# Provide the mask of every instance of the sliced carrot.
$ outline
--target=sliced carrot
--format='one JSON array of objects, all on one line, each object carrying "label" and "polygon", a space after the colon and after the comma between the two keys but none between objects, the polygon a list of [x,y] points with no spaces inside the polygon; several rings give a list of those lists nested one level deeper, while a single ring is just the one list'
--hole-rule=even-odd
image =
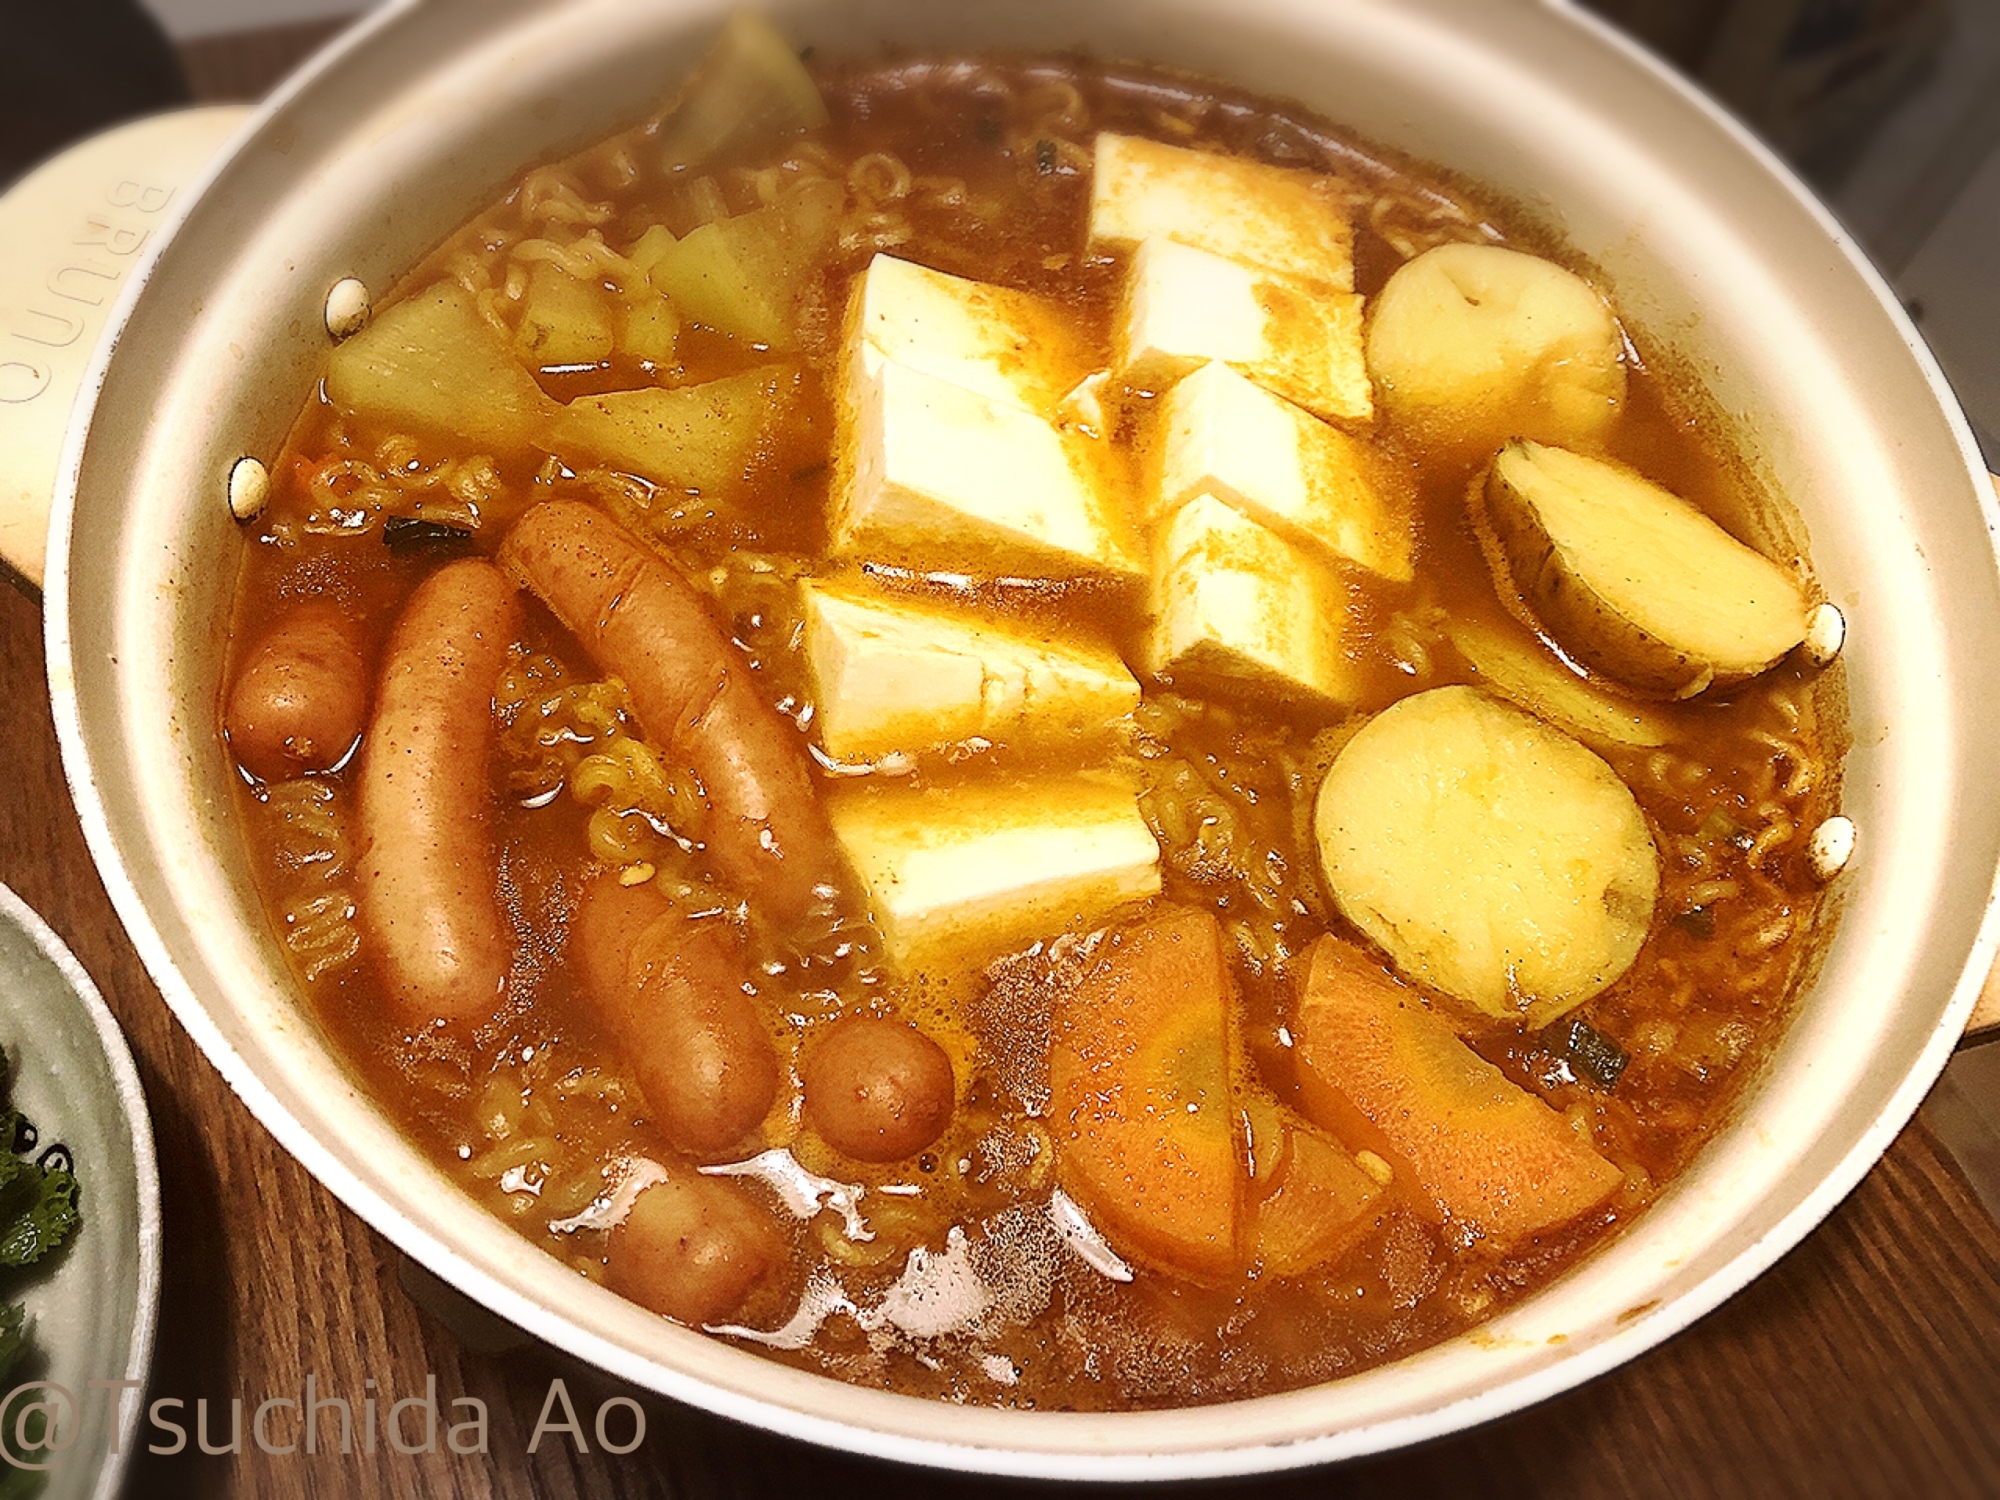
[{"label": "sliced carrot", "polygon": [[1240,1270],[1237,1248],[1246,1168],[1233,1123],[1229,1041],[1233,1000],[1217,922],[1199,911],[1178,911],[1109,938],[1094,966],[1059,1002],[1053,1017],[1050,1073],[1060,1181],[1120,1253],[1160,1269],[1199,1279],[1226,1279]]},{"label": "sliced carrot", "polygon": [[1500,1245],[1513,1244],[1569,1222],[1603,1202],[1622,1181],[1619,1169],[1587,1146],[1559,1114],[1480,1057],[1417,995],[1352,947],[1328,937],[1315,949],[1300,1015],[1302,1098],[1310,1114],[1356,1146],[1375,1150],[1412,1181],[1443,1218]]},{"label": "sliced carrot", "polygon": [[1248,1258],[1272,1275],[1296,1275],[1336,1257],[1352,1246],[1376,1223],[1383,1190],[1333,1137],[1301,1120],[1288,1119],[1287,1149],[1270,1194],[1257,1204],[1249,1222]]}]

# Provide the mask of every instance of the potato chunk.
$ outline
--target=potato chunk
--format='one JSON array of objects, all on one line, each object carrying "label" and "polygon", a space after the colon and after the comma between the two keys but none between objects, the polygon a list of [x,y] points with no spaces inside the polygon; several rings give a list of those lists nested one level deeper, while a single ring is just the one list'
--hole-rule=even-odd
[{"label": "potato chunk", "polygon": [[502,335],[480,316],[467,292],[453,283],[440,283],[384,309],[367,327],[336,347],[328,359],[326,389],[333,406],[344,415],[378,427],[450,439],[469,451],[515,454],[540,446],[558,406],[514,357]]},{"label": "potato chunk", "polygon": [[1673,736],[1673,727],[1659,710],[1605,691],[1568,669],[1518,625],[1454,619],[1447,628],[1451,643],[1479,675],[1480,684],[1588,744],[1650,748],[1666,745]]},{"label": "potato chunk", "polygon": [[661,129],[658,143],[661,165],[670,173],[685,171],[719,158],[740,157],[769,149],[790,135],[822,127],[829,119],[820,91],[793,46],[764,19],[751,10],[733,12],[717,39],[680,92]]},{"label": "potato chunk", "polygon": [[578,280],[551,262],[538,262],[530,270],[525,303],[515,335],[515,352],[523,363],[533,368],[597,364],[610,356],[614,345],[611,302],[602,288]]},{"label": "potato chunk", "polygon": [[1341,750],[1318,793],[1315,827],[1325,882],[1343,913],[1391,955],[1400,971],[1492,1015],[1543,1024],[1608,986],[1632,965],[1648,932],[1659,883],[1658,855],[1634,797],[1607,764],[1578,742],[1471,687],[1438,688],[1403,700],[1373,719]]},{"label": "potato chunk", "polygon": [[671,365],[675,358],[680,327],[679,314],[669,299],[649,288],[630,299],[621,311],[620,335],[616,344],[620,353],[656,368]]},{"label": "potato chunk", "polygon": [[1494,464],[1484,491],[1485,526],[1509,582],[1567,653],[1642,693],[1682,698],[1749,678],[1769,668],[1803,639],[1809,605],[1793,573],[1738,541],[1693,505],[1623,466],[1525,440],[1508,444]]},{"label": "potato chunk", "polygon": [[784,348],[796,341],[798,308],[814,264],[832,231],[843,200],[838,184],[818,180],[797,186],[778,202],[750,212],[701,225],[661,252],[647,275],[652,286],[669,296],[687,319],[767,348]]},{"label": "potato chunk", "polygon": [[1220,1280],[1235,1275],[1246,1178],[1232,1105],[1228,1036],[1233,1002],[1218,923],[1207,913],[1185,909],[1112,937],[1085,976],[1059,998],[1052,1020],[1050,1054],[1051,1114],[1061,1183],[1120,1252],[1159,1268],[1202,1279]]},{"label": "potato chunk", "polygon": [[1299,1011],[1301,1077],[1306,1108],[1337,1133],[1384,1156],[1399,1178],[1412,1182],[1449,1226],[1506,1247],[1571,1221],[1600,1204],[1618,1187],[1622,1175],[1544,1102],[1514,1084],[1457,1037],[1445,1020],[1354,949],[1330,937],[1314,948],[1306,992]]},{"label": "potato chunk", "polygon": [[797,373],[784,367],[770,366],[695,385],[672,389],[646,388],[581,398],[559,409],[552,432],[563,454],[610,465],[666,487],[709,494],[745,480],[798,387]]},{"label": "potato chunk", "polygon": [[1368,368],[1393,423],[1428,449],[1470,461],[1516,436],[1569,444],[1594,440],[1608,428],[1624,399],[1626,383],[1619,330],[1610,308],[1589,284],[1551,261],[1495,246],[1450,243],[1430,250],[1397,269],[1376,299],[1367,339]]}]

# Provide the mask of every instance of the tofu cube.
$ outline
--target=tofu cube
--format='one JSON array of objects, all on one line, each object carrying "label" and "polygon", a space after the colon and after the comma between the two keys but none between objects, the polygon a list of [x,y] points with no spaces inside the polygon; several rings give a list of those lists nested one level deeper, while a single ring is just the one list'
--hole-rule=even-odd
[{"label": "tofu cube", "polygon": [[1076,316],[1056,303],[1028,292],[961,278],[885,254],[877,254],[856,284],[848,346],[868,371],[885,359],[1047,417],[1054,414],[1063,396],[1103,361],[1078,332]]},{"label": "tofu cube", "polygon": [[1245,379],[1227,364],[1215,360],[1173,386],[1163,402],[1157,439],[1158,473],[1151,495],[1153,519],[1168,516],[1197,495],[1214,495],[1301,548],[1399,582],[1412,578],[1413,521],[1410,500],[1391,489],[1389,469],[1366,442],[1339,430]]},{"label": "tofu cube", "polygon": [[851,366],[848,398],[842,411],[841,478],[837,483],[834,543],[836,553],[919,568],[1028,577],[1137,576],[1143,573],[1125,491],[1099,444],[1079,434],[1063,434],[1033,413],[894,361],[879,359],[872,370]]},{"label": "tofu cube", "polygon": [[1119,774],[1099,771],[1026,779],[993,779],[938,787],[842,785],[829,795],[828,812],[837,840],[864,888],[893,966],[908,975],[936,962],[974,963],[1097,920],[1119,906],[1151,897],[1161,890],[1158,844],[1139,810],[1135,788]]},{"label": "tofu cube", "polygon": [[1353,230],[1344,204],[1330,191],[1331,180],[1302,171],[1105,132],[1096,137],[1089,222],[1090,248],[1130,251],[1149,238],[1159,235],[1240,262],[1341,291],[1354,289]]},{"label": "tofu cube", "polygon": [[1147,669],[1162,680],[1224,691],[1264,688],[1291,698],[1336,706],[1354,703],[1360,695],[1359,669],[1344,651],[1351,616],[1348,589],[1323,565],[1214,496],[1202,495],[1188,502],[1162,527],[1157,548],[1153,623],[1148,643]]},{"label": "tofu cube", "polygon": [[1103,645],[1059,639],[1024,622],[960,611],[855,585],[808,582],[803,588],[806,652],[814,687],[815,721],[823,749],[837,761],[871,761],[896,752],[914,754],[979,738],[1013,745],[1047,747],[1094,744],[1139,704],[1140,686],[1116,654]]},{"label": "tofu cube", "polygon": [[1263,387],[1325,419],[1356,422],[1372,421],[1374,405],[1363,349],[1362,299],[1358,295],[1292,279],[1156,235],[1142,242],[1131,264],[1115,363],[1130,385],[1161,391],[1208,361],[1224,361]]}]

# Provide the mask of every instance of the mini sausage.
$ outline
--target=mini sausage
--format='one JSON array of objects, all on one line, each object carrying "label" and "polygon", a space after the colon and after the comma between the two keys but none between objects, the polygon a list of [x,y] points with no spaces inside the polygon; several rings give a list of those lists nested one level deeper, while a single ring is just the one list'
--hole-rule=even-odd
[{"label": "mini sausage", "polygon": [[806,1114],[824,1141],[844,1154],[861,1161],[884,1163],[911,1157],[935,1141],[950,1121],[956,1095],[950,1060],[936,1042],[908,1023],[886,1018],[854,1016],[836,1022],[811,1043],[800,1068]]},{"label": "mini sausage", "polygon": [[470,559],[450,564],[426,578],[407,602],[388,642],[361,762],[357,914],[386,987],[411,1024],[482,1021],[496,1012],[511,959],[511,944],[496,890],[496,862],[489,831],[492,813],[489,762],[495,736],[492,696],[510,645],[522,633],[523,613],[518,594],[491,563]]},{"label": "mini sausage", "polygon": [[239,763],[259,780],[273,782],[331,768],[350,752],[363,728],[367,710],[366,667],[358,627],[328,600],[312,600],[295,608],[247,652],[228,697],[224,714],[224,733]]},{"label": "mini sausage", "polygon": [[719,1322],[737,1311],[751,1294],[786,1258],[786,1245],[770,1215],[737,1186],[676,1167],[671,1176],[639,1193],[623,1223],[611,1232],[607,1249],[607,1284],[619,1294],[651,1310],[696,1327]]},{"label": "mini sausage", "polygon": [[637,716],[648,733],[677,752],[701,780],[714,812],[708,845],[717,873],[743,895],[757,899],[781,922],[795,921],[812,907],[818,887],[835,883],[837,871],[831,830],[814,790],[800,738],[761,696],[739,649],[724,635],[696,590],[677,570],[603,514],[580,502],[549,501],[530,509],[501,548],[501,566],[535,593],[582,642],[600,670],[624,680]]},{"label": "mini sausage", "polygon": [[623,888],[612,875],[596,881],[583,897],[573,934],[585,989],[593,1008],[629,1060],[657,1124],[672,1144],[696,1156],[712,1156],[740,1143],[769,1111],[778,1090],[779,1068],[774,1044],[741,986],[747,975],[734,941],[713,923],[692,923],[649,886]]}]

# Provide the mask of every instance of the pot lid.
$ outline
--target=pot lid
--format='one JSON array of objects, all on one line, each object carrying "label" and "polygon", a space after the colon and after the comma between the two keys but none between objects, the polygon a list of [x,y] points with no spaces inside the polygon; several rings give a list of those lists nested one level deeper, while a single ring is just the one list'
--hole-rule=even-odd
[{"label": "pot lid", "polygon": [[168,210],[250,110],[245,105],[199,107],[143,118],[85,139],[34,169],[0,197],[0,561],[39,589],[51,500],[68,421],[81,379],[124,280],[169,217]]}]

